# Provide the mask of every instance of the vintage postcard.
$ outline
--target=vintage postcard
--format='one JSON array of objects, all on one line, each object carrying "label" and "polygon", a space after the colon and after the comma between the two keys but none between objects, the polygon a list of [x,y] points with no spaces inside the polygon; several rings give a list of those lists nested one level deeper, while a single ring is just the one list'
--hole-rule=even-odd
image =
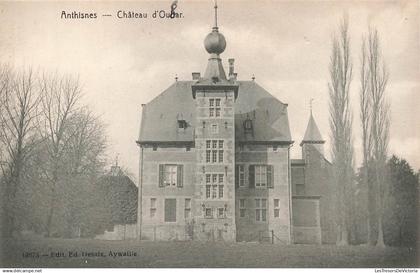
[{"label": "vintage postcard", "polygon": [[420,3],[414,0],[340,1],[299,1],[161,0],[153,1],[6,1],[0,3],[0,266],[6,268],[330,268],[373,268],[377,272],[417,272],[420,147],[419,97],[420,87]]}]

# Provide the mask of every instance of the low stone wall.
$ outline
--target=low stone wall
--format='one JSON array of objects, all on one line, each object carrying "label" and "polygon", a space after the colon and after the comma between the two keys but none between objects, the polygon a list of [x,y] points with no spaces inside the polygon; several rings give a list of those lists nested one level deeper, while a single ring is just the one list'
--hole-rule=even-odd
[{"label": "low stone wall", "polygon": [[118,240],[135,239],[137,236],[136,228],[137,230],[137,224],[128,224],[124,225],[115,225],[113,231],[106,231],[102,234],[95,236],[95,239],[104,240]]}]

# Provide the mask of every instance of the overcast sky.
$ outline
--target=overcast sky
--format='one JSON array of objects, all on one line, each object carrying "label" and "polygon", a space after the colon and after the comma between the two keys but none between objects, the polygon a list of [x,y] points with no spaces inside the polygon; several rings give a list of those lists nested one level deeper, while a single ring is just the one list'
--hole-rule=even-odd
[{"label": "overcast sky", "polygon": [[[191,80],[191,72],[204,72],[208,57],[203,45],[203,40],[213,25],[213,1],[189,1],[179,0],[177,10],[185,16],[181,19],[154,19],[150,17],[155,10],[170,9],[171,0],[142,2],[0,3],[0,61],[22,67],[31,66],[42,70],[79,75],[84,88],[84,101],[106,122],[110,147],[109,156],[114,159],[118,153],[120,163],[128,168],[137,177],[139,152],[135,142],[138,136],[141,117],[141,103],[147,103],[173,83],[176,74],[182,80]],[[390,152],[406,159],[416,169],[420,168],[420,127],[419,116],[420,69],[419,10],[418,1],[290,1],[219,1],[219,26],[227,41],[227,48],[222,56],[225,67],[229,58],[236,58],[235,67],[239,80],[250,80],[254,73],[257,82],[282,101],[289,104],[288,109],[292,137],[295,143],[291,154],[296,158],[300,157],[299,144],[303,136],[309,116],[309,99],[314,98],[313,113],[320,130],[327,142],[325,151],[329,159],[328,88],[328,67],[331,48],[331,38],[343,14],[349,15],[352,57],[354,65],[354,75],[351,87],[351,96],[354,115],[354,138],[356,153],[356,162],[360,164],[361,150],[358,98],[359,88],[359,63],[361,40],[371,25],[379,30],[383,54],[390,72],[390,77],[387,92],[391,105],[391,129]],[[60,19],[62,11],[71,12],[97,12],[98,19]],[[148,19],[119,19],[115,17],[118,10],[148,12]],[[112,17],[102,17],[102,14],[112,14]]]}]

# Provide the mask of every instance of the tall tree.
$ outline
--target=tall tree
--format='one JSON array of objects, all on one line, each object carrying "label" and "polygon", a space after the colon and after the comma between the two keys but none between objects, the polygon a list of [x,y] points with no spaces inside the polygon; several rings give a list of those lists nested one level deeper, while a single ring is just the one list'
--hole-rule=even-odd
[{"label": "tall tree", "polygon": [[47,230],[47,236],[51,235],[52,222],[58,201],[57,196],[57,188],[62,177],[60,172],[64,169],[65,152],[68,145],[69,135],[66,133],[69,127],[69,121],[71,116],[77,109],[81,94],[81,89],[78,81],[70,77],[61,77],[57,75],[51,76],[44,75],[40,80],[40,85],[42,92],[42,126],[41,130],[43,135],[43,139],[45,140],[49,158],[45,171],[46,180],[50,189],[49,206],[49,210],[47,214],[46,224]]},{"label": "tall tree", "polygon": [[[390,107],[385,92],[389,75],[382,57],[377,29],[370,29],[367,40],[362,44],[362,81],[361,96],[365,101],[361,110],[362,122],[362,128],[364,144],[364,163],[367,167],[366,172],[371,168],[373,172],[372,181],[368,181],[368,196],[372,203],[371,207],[368,207],[371,211],[369,219],[369,229],[372,230],[372,217],[374,211],[377,215],[376,220],[378,231],[376,242],[377,246],[384,246],[383,229],[383,216],[384,204],[387,190],[384,176],[386,169],[386,164],[388,148],[390,119],[389,115]],[[370,243],[374,243],[372,238],[370,237]],[[365,114],[365,120],[362,119]],[[370,236],[372,236],[372,232],[370,231]],[[368,179],[368,174],[365,179]]]},{"label": "tall tree", "polygon": [[16,206],[20,203],[16,201],[16,195],[21,182],[26,160],[33,149],[36,141],[36,123],[37,111],[39,100],[39,93],[35,84],[35,77],[32,69],[25,70],[19,73],[15,73],[12,69],[2,66],[0,74],[0,100],[1,109],[0,122],[1,164],[2,176],[5,184],[6,200],[5,208],[6,236],[11,236],[16,227]]},{"label": "tall tree", "polygon": [[375,198],[373,185],[372,181],[369,177],[370,163],[372,159],[372,136],[371,132],[372,112],[372,106],[370,84],[371,84],[367,45],[366,39],[363,37],[361,51],[360,90],[359,98],[360,100],[360,117],[362,128],[362,137],[363,159],[361,171],[362,172],[361,176],[363,184],[367,186],[368,195],[367,200],[367,210],[368,214],[367,221],[367,243],[373,245],[373,222],[375,206],[374,202]]},{"label": "tall tree", "polygon": [[330,60],[330,74],[329,93],[330,123],[332,146],[332,158],[334,169],[334,177],[337,186],[336,207],[337,211],[336,215],[337,231],[337,244],[342,245],[347,245],[349,241],[349,234],[352,194],[351,194],[353,179],[353,154],[352,131],[352,115],[350,107],[350,85],[352,78],[352,63],[350,53],[350,40],[348,30],[348,20],[345,16],[340,24],[338,37],[333,38],[332,54]]}]

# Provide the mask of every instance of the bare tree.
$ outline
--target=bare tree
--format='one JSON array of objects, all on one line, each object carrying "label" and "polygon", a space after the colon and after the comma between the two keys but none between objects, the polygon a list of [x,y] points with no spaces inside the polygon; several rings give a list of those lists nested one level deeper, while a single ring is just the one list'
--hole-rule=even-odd
[{"label": "bare tree", "polygon": [[68,135],[65,133],[69,126],[69,121],[72,114],[77,110],[78,102],[81,96],[81,91],[78,80],[75,80],[70,77],[60,77],[56,75],[48,77],[44,74],[40,81],[40,85],[42,92],[42,127],[41,129],[46,145],[49,156],[49,161],[45,171],[46,178],[50,191],[50,203],[46,221],[47,232],[47,236],[51,236],[51,230],[52,222],[57,203],[57,188],[60,178],[60,172],[63,168],[63,164],[65,156],[65,151],[68,144]]},{"label": "bare tree", "polygon": [[15,211],[17,190],[21,183],[22,176],[25,166],[26,159],[33,149],[37,140],[36,136],[36,124],[37,110],[40,96],[35,84],[35,77],[32,68],[15,74],[10,68],[4,67],[1,70],[0,80],[1,104],[2,106],[0,118],[0,143],[2,143],[0,164],[6,191],[6,232],[7,236],[12,235],[15,225],[16,216]]},{"label": "bare tree", "polygon": [[352,133],[352,115],[350,107],[350,85],[352,78],[352,64],[350,56],[350,44],[348,30],[348,22],[347,17],[344,17],[339,28],[339,37],[334,37],[332,52],[330,63],[330,81],[329,86],[330,108],[330,124],[332,144],[332,157],[334,169],[334,176],[337,188],[336,207],[337,211],[336,215],[337,231],[337,244],[342,245],[347,245],[349,241],[349,233],[352,196],[351,192],[353,180],[353,156]]},{"label": "bare tree", "polygon": [[[368,236],[369,243],[373,244],[372,229],[373,213],[377,214],[377,225],[378,229],[377,246],[385,246],[383,236],[383,214],[386,191],[385,178],[387,154],[388,150],[390,120],[389,115],[390,107],[385,95],[385,91],[389,76],[385,64],[382,59],[382,55],[380,49],[378,33],[376,29],[370,29],[368,39],[363,42],[362,49],[361,92],[361,109],[364,162],[366,171],[365,178],[368,184],[368,196],[371,206],[369,207]],[[369,168],[373,168],[373,181],[370,181],[368,176]]]},{"label": "bare tree", "polygon": [[63,169],[63,180],[67,181],[60,187],[60,198],[64,205],[63,212],[65,227],[65,235],[70,236],[79,235],[84,233],[84,227],[88,225],[87,213],[91,204],[89,197],[92,193],[93,187],[97,177],[103,174],[102,170],[105,164],[105,151],[106,147],[105,128],[102,122],[87,107],[83,107],[70,117],[66,134],[67,144],[64,151],[65,157],[65,165]]},{"label": "bare tree", "polygon": [[360,116],[362,128],[362,145],[363,149],[362,178],[365,185],[367,185],[368,191],[368,198],[367,202],[368,206],[367,211],[368,211],[367,226],[367,240],[368,244],[373,244],[373,233],[372,221],[374,213],[375,205],[373,201],[375,197],[371,195],[374,193],[373,184],[369,177],[370,162],[372,158],[372,137],[371,132],[372,112],[372,108],[370,84],[370,72],[368,60],[368,51],[365,37],[362,42],[361,53],[361,61],[360,80],[361,84],[360,89]]}]

